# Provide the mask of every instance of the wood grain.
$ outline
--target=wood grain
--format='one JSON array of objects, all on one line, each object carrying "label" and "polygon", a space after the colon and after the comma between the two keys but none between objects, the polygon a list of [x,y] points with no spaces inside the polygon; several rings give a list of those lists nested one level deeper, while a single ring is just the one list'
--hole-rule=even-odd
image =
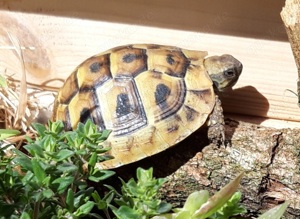
[{"label": "wood grain", "polygon": [[215,3],[204,1],[166,1],[162,2],[155,0],[150,2],[131,0],[125,2],[121,1],[89,1],[89,5],[81,1],[67,0],[62,4],[56,0],[50,2],[30,0],[26,1],[0,1],[0,72],[5,72],[15,78],[20,78],[21,62],[11,48],[11,44],[8,39],[7,32],[18,38],[23,49],[24,60],[28,71],[28,81],[39,85],[46,84],[59,87],[64,79],[85,59],[95,54],[115,46],[134,43],[151,43],[172,45],[190,49],[209,51],[209,55],[228,53],[232,54],[243,63],[244,69],[241,77],[233,91],[222,94],[223,105],[226,112],[261,117],[262,121],[266,118],[272,118],[293,121],[300,121],[300,111],[297,105],[297,97],[286,89],[296,91],[297,71],[291,49],[279,13],[284,5],[284,1],[247,1],[231,0],[220,3]]},{"label": "wood grain", "polygon": [[295,60],[296,65],[298,69],[298,80],[297,84],[298,88],[297,90],[298,98],[298,104],[300,107],[300,1],[298,0],[286,0],[286,2],[285,6],[282,10],[281,13],[281,17],[284,23],[285,27],[288,37],[293,53]]}]

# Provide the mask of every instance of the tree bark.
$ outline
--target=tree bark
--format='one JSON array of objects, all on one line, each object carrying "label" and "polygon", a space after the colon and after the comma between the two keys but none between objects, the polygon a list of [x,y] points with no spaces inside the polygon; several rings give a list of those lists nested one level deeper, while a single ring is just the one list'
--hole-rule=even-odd
[{"label": "tree bark", "polygon": [[300,130],[282,129],[267,128],[247,123],[234,121],[227,119],[226,131],[228,136],[231,140],[227,146],[218,148],[211,144],[207,146],[200,152],[196,153],[196,155],[174,173],[169,176],[169,181],[164,187],[162,194],[168,201],[179,206],[182,206],[188,194],[196,190],[208,189],[212,195],[241,172],[245,173],[239,189],[243,195],[243,203],[249,211],[247,216],[256,216],[268,209],[287,200],[291,202],[287,211],[285,214],[286,218],[300,218],[300,190],[299,185],[300,179],[299,162]]}]

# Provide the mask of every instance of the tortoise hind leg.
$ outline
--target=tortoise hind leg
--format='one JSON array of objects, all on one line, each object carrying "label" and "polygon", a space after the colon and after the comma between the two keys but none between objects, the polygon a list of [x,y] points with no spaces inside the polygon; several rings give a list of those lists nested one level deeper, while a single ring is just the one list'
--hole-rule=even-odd
[{"label": "tortoise hind leg", "polygon": [[216,94],[215,105],[212,112],[209,117],[208,122],[208,137],[213,143],[217,143],[221,142],[222,145],[225,145],[225,124],[224,120],[223,109],[221,105],[221,102],[218,96]]}]

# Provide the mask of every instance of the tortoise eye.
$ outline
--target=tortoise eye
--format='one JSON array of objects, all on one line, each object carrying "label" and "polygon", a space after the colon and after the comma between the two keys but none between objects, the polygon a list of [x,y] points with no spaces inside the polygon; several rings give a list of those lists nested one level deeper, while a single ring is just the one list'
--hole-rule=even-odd
[{"label": "tortoise eye", "polygon": [[235,73],[234,70],[230,70],[232,69],[225,71],[224,72],[224,76],[227,78],[231,78],[235,77]]}]

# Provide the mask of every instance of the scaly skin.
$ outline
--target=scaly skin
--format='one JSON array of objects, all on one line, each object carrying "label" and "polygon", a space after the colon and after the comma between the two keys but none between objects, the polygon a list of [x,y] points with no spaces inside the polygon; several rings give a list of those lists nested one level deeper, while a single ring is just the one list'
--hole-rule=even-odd
[{"label": "scaly skin", "polygon": [[223,111],[221,104],[221,102],[217,95],[216,94],[215,105],[215,106],[212,112],[209,116],[208,123],[208,136],[211,141],[215,143],[218,143],[219,139],[221,141],[222,145],[224,145],[225,139],[225,124],[224,120]]},{"label": "scaly skin", "polygon": [[[221,92],[230,89],[234,86],[238,79],[242,71],[243,66],[242,66],[241,62],[236,59],[233,56],[225,54],[227,55],[209,57],[205,59],[204,64],[206,68],[208,73],[214,84],[215,93]],[[209,139],[214,142],[218,142],[220,140],[223,146],[225,141],[225,126],[222,106],[221,105],[221,101],[216,94],[215,104],[214,108],[208,120],[208,127],[209,125],[208,133]]]}]

